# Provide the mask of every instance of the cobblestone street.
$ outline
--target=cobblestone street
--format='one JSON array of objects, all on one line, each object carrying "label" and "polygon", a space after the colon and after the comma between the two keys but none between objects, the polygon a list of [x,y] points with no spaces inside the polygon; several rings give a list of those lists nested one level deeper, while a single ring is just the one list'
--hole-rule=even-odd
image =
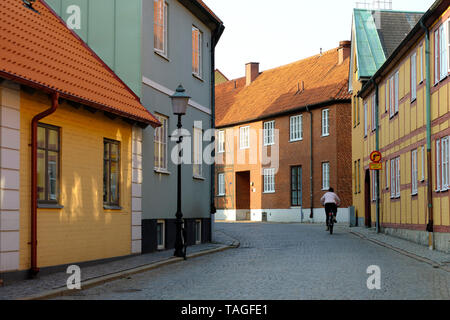
[{"label": "cobblestone street", "polygon": [[[330,235],[322,225],[234,223],[215,223],[215,232],[224,234],[238,240],[240,244],[239,248],[200,257],[101,285],[60,299],[180,299],[219,300],[238,299],[394,299],[450,299],[450,273],[376,244],[363,240],[349,232],[349,228],[337,225],[335,234]],[[381,290],[368,290],[366,269],[373,264],[381,268]]]}]

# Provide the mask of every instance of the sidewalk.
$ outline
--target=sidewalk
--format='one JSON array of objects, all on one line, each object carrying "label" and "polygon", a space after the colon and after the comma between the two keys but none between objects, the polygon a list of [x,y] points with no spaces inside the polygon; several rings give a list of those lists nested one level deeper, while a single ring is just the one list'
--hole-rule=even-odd
[{"label": "sidewalk", "polygon": [[349,232],[358,236],[361,238],[386,247],[415,259],[429,264],[436,268],[440,268],[449,272],[450,272],[450,254],[441,251],[431,250],[427,247],[413,242],[381,233],[377,234],[375,229],[370,229],[363,227],[353,227],[349,228]]},{"label": "sidewalk", "polygon": [[[173,249],[164,251],[128,257],[115,261],[85,267],[81,269],[82,288],[86,288],[141,272],[143,272],[173,263],[182,262],[182,258],[173,257]],[[63,272],[58,272],[48,275],[42,276],[32,280],[24,280],[0,287],[0,300],[35,299],[42,297],[59,295],[66,290],[66,281],[70,275]],[[203,255],[221,251],[237,246],[238,242],[225,234],[219,230],[214,231],[214,238],[212,243],[191,246],[187,248],[187,258],[194,258]]]}]

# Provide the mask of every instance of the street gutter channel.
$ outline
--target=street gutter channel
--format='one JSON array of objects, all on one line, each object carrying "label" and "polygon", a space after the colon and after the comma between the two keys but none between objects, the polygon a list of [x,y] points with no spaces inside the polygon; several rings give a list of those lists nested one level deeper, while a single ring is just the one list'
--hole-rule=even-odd
[{"label": "street gutter channel", "polygon": [[378,245],[392,250],[409,257],[414,259],[418,261],[426,263],[437,269],[438,268],[443,270],[447,272],[450,272],[450,267],[446,265],[448,263],[440,263],[418,255],[412,253],[407,251],[390,245],[384,242],[369,238],[364,235],[357,232],[351,231],[349,231],[350,233],[364,240],[365,240],[369,241]]},{"label": "street gutter channel", "polygon": [[[66,287],[61,287],[38,294],[22,298],[15,299],[17,300],[40,300],[49,299],[61,296],[75,294],[87,289],[104,284],[105,283],[120,279],[123,279],[133,275],[156,269],[165,266],[184,261],[183,258],[174,257],[165,260],[117,272],[101,276],[88,279],[82,281],[80,290],[70,290]],[[195,258],[214,253],[225,251],[225,250],[238,248],[240,244],[239,241],[235,240],[232,245],[225,245],[218,248],[202,251],[188,255],[187,258]]]}]

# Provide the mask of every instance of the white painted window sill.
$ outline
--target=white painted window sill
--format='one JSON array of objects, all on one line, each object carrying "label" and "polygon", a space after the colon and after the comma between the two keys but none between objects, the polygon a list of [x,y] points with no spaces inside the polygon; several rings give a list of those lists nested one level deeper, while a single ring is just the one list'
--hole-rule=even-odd
[{"label": "white painted window sill", "polygon": [[155,168],[154,171],[155,173],[167,175],[171,175],[172,174],[168,171],[163,169],[159,169]]},{"label": "white painted window sill", "polygon": [[204,177],[195,175],[194,174],[193,179],[198,180],[205,181],[206,179]]},{"label": "white painted window sill", "polygon": [[155,54],[168,62],[170,62],[170,59],[163,53],[156,50],[154,52]]}]

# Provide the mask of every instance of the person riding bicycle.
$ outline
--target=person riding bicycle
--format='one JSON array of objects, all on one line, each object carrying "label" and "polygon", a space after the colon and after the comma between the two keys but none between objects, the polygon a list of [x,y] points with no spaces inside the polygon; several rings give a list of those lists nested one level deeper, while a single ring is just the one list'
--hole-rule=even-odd
[{"label": "person riding bicycle", "polygon": [[321,205],[325,206],[326,218],[327,231],[329,231],[329,222],[330,214],[332,211],[333,215],[333,220],[336,224],[337,207],[340,205],[341,201],[335,192],[334,194],[334,188],[329,188],[329,191],[322,196],[321,201]]}]

